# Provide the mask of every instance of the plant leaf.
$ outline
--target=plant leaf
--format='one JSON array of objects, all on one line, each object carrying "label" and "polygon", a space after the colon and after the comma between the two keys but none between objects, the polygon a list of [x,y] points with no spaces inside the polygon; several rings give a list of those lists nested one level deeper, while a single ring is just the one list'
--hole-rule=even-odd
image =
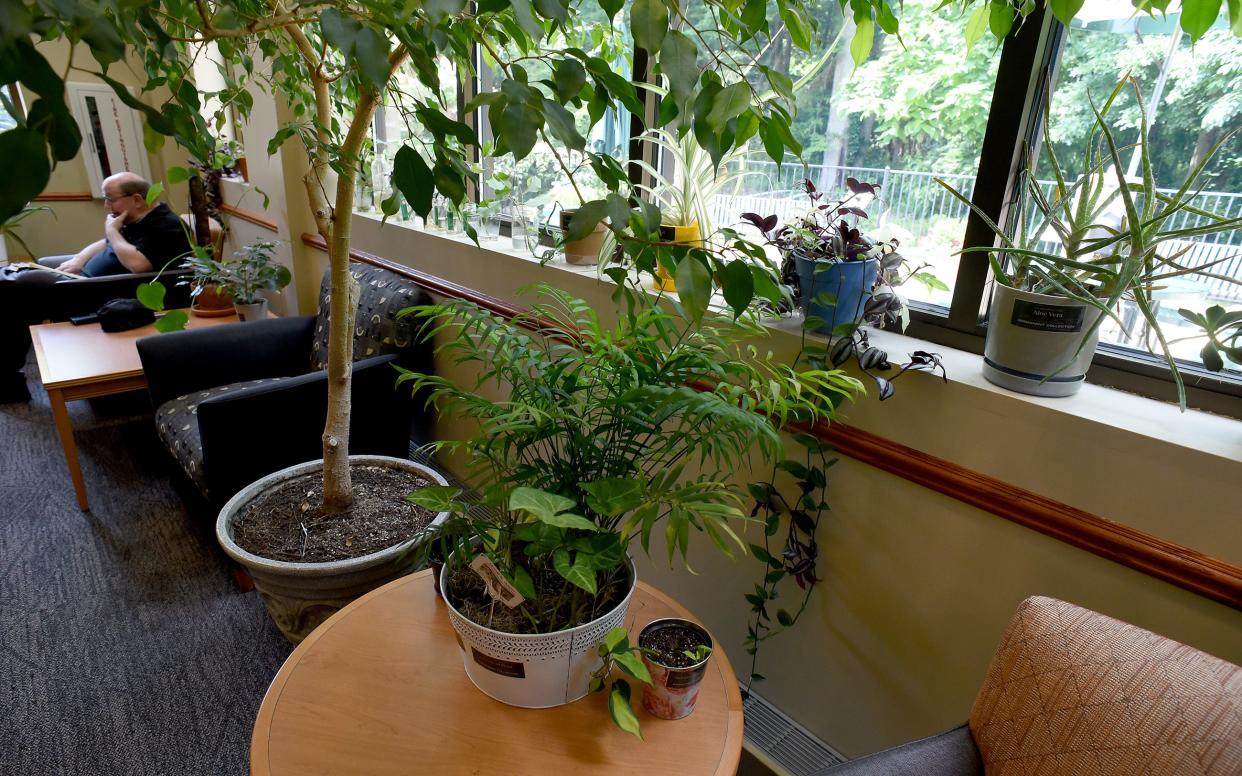
[{"label": "plant leaf", "polygon": [[630,704],[630,689],[628,683],[618,678],[613,685],[609,695],[608,702],[610,715],[614,723],[621,729],[641,739],[643,738],[638,720]]}]

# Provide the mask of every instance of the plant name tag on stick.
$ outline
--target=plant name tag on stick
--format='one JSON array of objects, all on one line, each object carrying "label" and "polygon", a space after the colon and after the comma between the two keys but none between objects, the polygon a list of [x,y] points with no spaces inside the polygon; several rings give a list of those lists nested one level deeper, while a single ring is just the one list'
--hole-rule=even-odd
[{"label": "plant name tag on stick", "polygon": [[477,555],[469,565],[482,579],[491,597],[511,609],[520,605],[526,600],[518,591],[504,576],[490,559],[484,555]]}]

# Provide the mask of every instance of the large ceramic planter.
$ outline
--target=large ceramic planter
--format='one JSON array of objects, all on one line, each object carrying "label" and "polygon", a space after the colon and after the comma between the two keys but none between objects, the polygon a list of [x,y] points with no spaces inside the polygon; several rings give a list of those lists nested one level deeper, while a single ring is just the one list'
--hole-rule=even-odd
[{"label": "large ceramic planter", "polygon": [[[609,631],[623,625],[636,582],[636,575],[632,560],[629,564],[630,586],[623,600],[613,609],[595,620],[574,628],[547,634],[515,634],[496,631],[473,622],[457,611],[448,595],[444,596],[451,622],[458,636],[466,674],[480,691],[504,703],[523,708],[546,708],[568,704],[588,694],[590,677],[603,664],[597,649]],[[451,568],[446,565],[441,572],[440,590],[448,590],[447,577]]]},{"label": "large ceramic planter", "polygon": [[[817,317],[825,322],[814,330],[821,333],[831,333],[837,326],[861,322],[866,304],[870,299],[878,275],[880,264],[879,259],[839,262],[815,261],[795,252],[793,256],[798,271],[803,311],[809,317]],[[823,304],[815,298],[825,292],[832,294],[836,304]]]},{"label": "large ceramic planter", "polygon": [[1096,322],[1102,313],[1099,309],[1067,298],[1024,291],[997,283],[994,290],[985,345],[983,373],[987,380],[1004,388],[1037,396],[1062,397],[1074,394],[1081,388],[1094,354],[1098,336]]},{"label": "large ceramic planter", "polygon": [[[222,509],[216,524],[217,539],[226,553],[249,572],[271,616],[284,635],[293,643],[298,643],[329,616],[356,598],[377,587],[410,572],[413,567],[415,553],[410,552],[424,537],[417,537],[384,550],[351,559],[318,563],[277,561],[255,555],[241,548],[233,541],[233,522],[247,504],[262,493],[292,478],[322,471],[322,459],[293,466],[264,477],[241,490]],[[407,460],[376,455],[355,455],[350,457],[351,465],[370,465],[404,470],[441,485],[449,484],[437,471]],[[448,519],[448,512],[440,512],[426,531]]]}]

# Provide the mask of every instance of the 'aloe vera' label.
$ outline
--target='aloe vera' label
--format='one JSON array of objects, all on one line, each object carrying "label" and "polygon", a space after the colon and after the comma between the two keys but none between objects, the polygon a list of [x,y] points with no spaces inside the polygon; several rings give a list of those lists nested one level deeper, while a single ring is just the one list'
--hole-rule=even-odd
[{"label": "'aloe vera' label", "polygon": [[1082,331],[1085,310],[1085,306],[1065,306],[1041,304],[1020,299],[1015,299],[1011,319],[1012,325],[1034,330],[1042,331],[1072,333]]}]

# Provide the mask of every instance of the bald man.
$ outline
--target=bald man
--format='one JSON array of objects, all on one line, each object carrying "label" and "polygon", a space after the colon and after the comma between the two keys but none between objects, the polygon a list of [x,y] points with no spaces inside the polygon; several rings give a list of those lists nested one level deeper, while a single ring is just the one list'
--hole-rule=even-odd
[{"label": "bald man", "polygon": [[[40,265],[87,278],[156,271],[175,259],[191,252],[191,242],[184,223],[163,203],[152,205],[146,202],[151,183],[134,173],[124,172],[107,177],[101,186],[106,212],[103,238],[90,244],[74,255],[47,257],[39,260]],[[75,280],[56,273],[30,269],[14,273],[0,284],[0,403],[28,401],[30,396],[22,371],[29,349],[29,325],[46,319],[62,320],[69,315],[90,313],[94,310],[65,310],[58,301],[57,287]]]}]

